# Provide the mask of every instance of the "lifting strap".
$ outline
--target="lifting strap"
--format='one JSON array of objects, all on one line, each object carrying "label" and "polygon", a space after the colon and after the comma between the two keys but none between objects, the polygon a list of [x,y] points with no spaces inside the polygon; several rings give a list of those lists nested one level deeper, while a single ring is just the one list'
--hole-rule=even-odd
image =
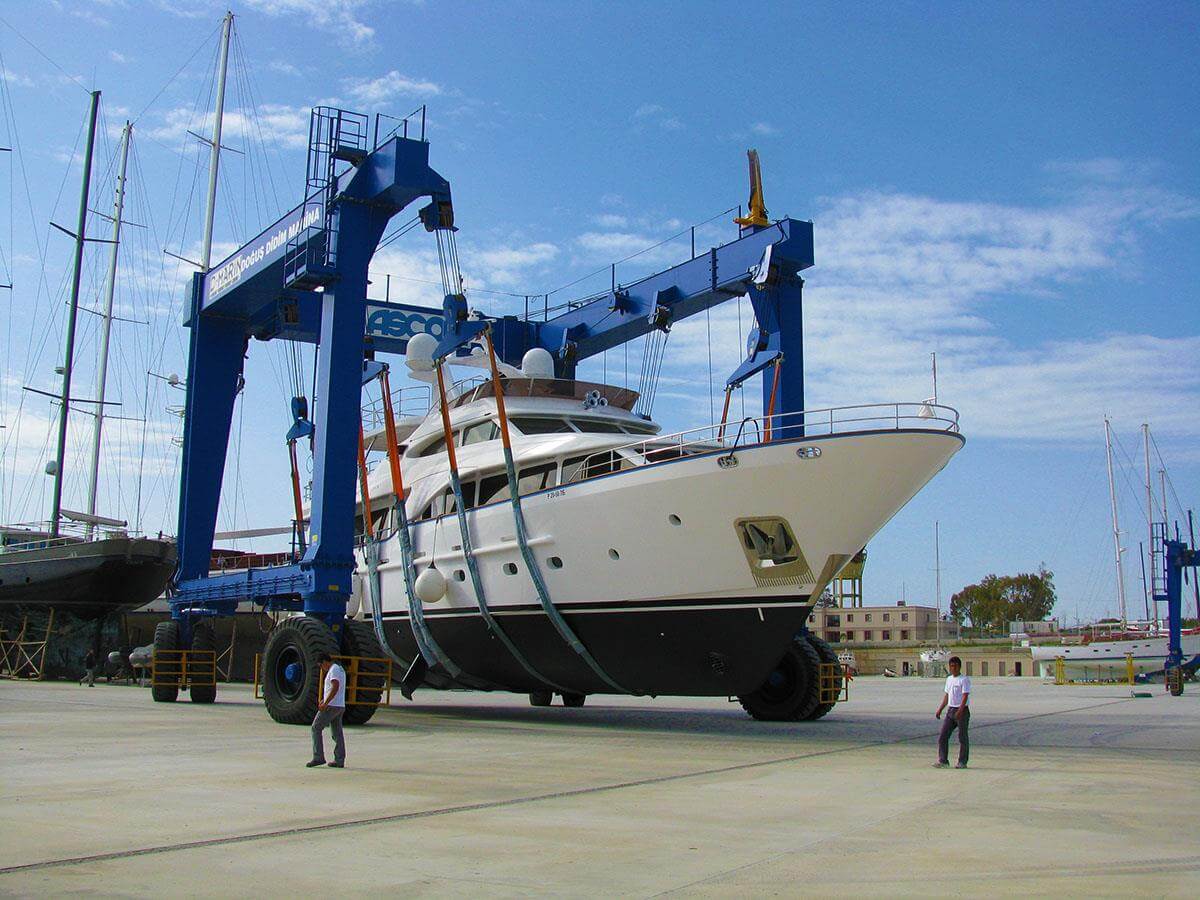
[{"label": "lifting strap", "polygon": [[437,362],[436,369],[443,428],[449,463],[451,485],[456,501],[456,512],[461,538],[463,552],[481,616],[489,629],[504,645],[524,670],[532,677],[558,692],[571,692],[568,688],[559,685],[539,673],[528,661],[500,626],[488,607],[470,536],[450,420],[442,362]]},{"label": "lifting strap", "polygon": [[585,662],[596,675],[617,693],[635,694],[613,680],[589,652],[551,601],[537,562],[528,543],[512,452],[504,400],[490,328],[484,331],[500,425],[504,457],[517,540],[522,556],[535,587],[540,603],[552,623],[563,639]]},{"label": "lifting strap", "polygon": [[773,434],[773,421],[781,369],[782,355],[775,360],[772,386],[765,418],[763,439],[765,443],[771,443]]},{"label": "lifting strap", "polygon": [[[412,560],[412,550],[402,482],[398,480],[393,485],[397,500],[397,529],[400,539],[404,577],[409,600],[410,621],[415,639],[421,656],[429,666],[440,663],[455,680],[464,674],[443,651],[429,632],[421,602],[416,594]],[[373,540],[369,524],[366,528],[364,546],[371,580],[373,615],[377,639],[391,653],[383,628],[381,599],[379,591],[377,566],[380,541]],[[360,422],[359,439],[359,451],[364,513],[369,510],[363,433]],[[385,417],[390,419],[390,398],[385,389]],[[393,428],[389,437],[390,445],[395,433]],[[399,474],[398,463],[392,471]],[[394,451],[389,445],[389,456]]]},{"label": "lifting strap", "polygon": [[725,391],[723,410],[719,429],[717,439],[719,443],[723,441],[728,419],[728,415],[731,397],[732,387],[727,385]]},{"label": "lifting strap", "polygon": [[306,543],[304,525],[303,504],[296,449],[296,443],[294,439],[287,442],[289,451],[291,470],[291,477],[296,528],[297,543],[302,555],[306,548]]}]

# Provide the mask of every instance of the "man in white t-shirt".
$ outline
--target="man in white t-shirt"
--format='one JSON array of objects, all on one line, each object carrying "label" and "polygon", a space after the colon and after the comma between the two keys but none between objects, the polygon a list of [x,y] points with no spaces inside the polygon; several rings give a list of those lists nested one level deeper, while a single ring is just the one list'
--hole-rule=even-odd
[{"label": "man in white t-shirt", "polygon": [[959,753],[956,768],[967,769],[969,750],[968,730],[970,715],[968,700],[971,689],[970,678],[961,674],[961,659],[954,655],[947,663],[950,674],[946,679],[943,697],[939,706],[935,713],[935,717],[940,719],[945,709],[946,715],[941,727],[938,740],[938,760],[934,765],[935,769],[949,767],[948,756],[950,734],[957,728],[959,735]]},{"label": "man in white t-shirt", "polygon": [[334,741],[334,760],[327,765],[336,768],[343,768],[345,760],[345,742],[342,721],[345,710],[345,695],[346,675],[343,667],[336,663],[328,653],[323,652],[318,655],[317,661],[323,676],[318,701],[318,710],[312,724],[313,756],[306,766],[313,767],[326,765],[323,740],[323,730],[330,726]]}]

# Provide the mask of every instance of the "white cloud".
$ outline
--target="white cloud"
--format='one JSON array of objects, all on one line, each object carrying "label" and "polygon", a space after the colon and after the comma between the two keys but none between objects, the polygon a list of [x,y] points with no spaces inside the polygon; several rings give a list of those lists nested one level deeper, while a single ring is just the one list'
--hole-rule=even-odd
[{"label": "white cloud", "polygon": [[267,65],[269,69],[278,73],[289,76],[297,77],[302,74],[300,69],[291,63],[283,60],[274,60]]},{"label": "white cloud", "polygon": [[663,107],[657,104],[651,104],[647,103],[640,106],[636,109],[633,115],[635,119],[645,118],[656,115],[663,111]]},{"label": "white cloud", "polygon": [[36,84],[31,78],[23,74],[10,70],[6,70],[1,77],[7,84],[23,87],[32,87]]},{"label": "white cloud", "polygon": [[[306,148],[308,144],[310,113],[308,108],[274,104],[264,104],[256,110],[226,109],[223,120],[223,144],[231,140],[257,139],[260,128],[267,143],[275,142],[284,149]],[[169,142],[181,140],[189,130],[199,134],[211,133],[212,114],[198,115],[190,108],[178,107],[165,112],[159,125],[141,129],[150,137],[160,141]]]},{"label": "white cloud", "polygon": [[356,101],[365,105],[374,106],[386,103],[396,98],[406,96],[434,96],[442,93],[442,88],[437,84],[427,80],[414,79],[403,75],[396,70],[391,70],[385,75],[371,79],[347,79],[343,82],[346,92]]},{"label": "white cloud", "polygon": [[337,32],[345,38],[345,43],[359,45],[371,42],[376,30],[362,21],[361,13],[368,4],[367,0],[244,0],[244,5],[270,16],[286,16],[298,22],[307,22],[318,28]]},{"label": "white cloud", "polygon": [[607,213],[597,215],[593,217],[594,222],[600,227],[605,228],[623,228],[627,227],[628,221],[625,216],[611,213]]},{"label": "white cloud", "polygon": [[[806,368],[809,406],[922,399],[931,393],[929,351],[938,352],[940,399],[961,409],[965,434],[978,436],[1047,440],[1093,440],[1105,413],[1125,422],[1151,421],[1160,436],[1195,439],[1200,433],[1193,411],[1200,402],[1200,337],[1196,331],[1161,335],[1088,329],[1088,308],[1076,310],[1079,326],[1072,338],[1041,337],[1035,327],[1021,334],[1001,326],[1001,311],[1017,310],[1022,321],[1036,323],[1041,310],[1081,302],[1068,287],[1107,273],[1131,269],[1138,242],[1169,221],[1200,216],[1196,202],[1157,188],[1082,191],[1073,199],[1043,207],[947,201],[929,197],[873,192],[828,199],[816,220],[817,266],[805,275]],[[691,319],[674,329],[667,372],[685,374],[708,362],[704,326]],[[748,306],[739,331],[734,303],[712,311],[713,345],[738,347],[748,325]],[[718,382],[738,360],[717,359]]]},{"label": "white cloud", "polygon": [[115,50],[109,50],[108,55],[109,59],[114,62],[120,64],[127,64],[131,62],[131,58]]},{"label": "white cloud", "polygon": [[776,134],[777,130],[774,126],[766,122],[760,121],[752,124],[750,129],[755,135],[768,136]]}]

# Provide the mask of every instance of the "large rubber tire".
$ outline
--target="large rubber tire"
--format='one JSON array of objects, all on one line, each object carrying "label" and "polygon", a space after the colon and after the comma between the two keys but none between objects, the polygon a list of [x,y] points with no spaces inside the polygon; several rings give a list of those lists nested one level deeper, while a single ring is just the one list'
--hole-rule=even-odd
[{"label": "large rubber tire", "polygon": [[[359,690],[356,700],[367,701],[369,705],[347,705],[343,720],[345,724],[356,725],[364,724],[373,717],[383,693],[382,687],[387,671],[387,664],[382,662],[360,663],[359,678],[362,683],[371,685],[380,684],[380,690]],[[375,634],[373,626],[370,622],[344,620],[341,641],[341,653],[346,656],[384,658],[385,654]]]},{"label": "large rubber tire", "polygon": [[[201,622],[193,625],[193,632],[191,650],[216,651],[216,635],[213,626],[207,622]],[[215,702],[217,690],[215,682],[211,684],[203,684],[189,685],[190,700],[194,703],[210,704]]]},{"label": "large rubber tire", "polygon": [[[837,654],[827,642],[809,633],[805,637],[816,652],[822,664],[833,664],[837,666],[835,670],[835,680],[836,696],[840,696],[842,685],[842,673]],[[836,705],[836,700],[831,703],[819,703],[812,713],[806,718],[810,721],[820,719],[831,711]],[[820,694],[820,685],[818,680],[818,697]]]},{"label": "large rubber tire", "polygon": [[529,701],[531,706],[538,707],[546,707],[551,706],[553,699],[553,692],[546,690],[537,690],[529,693]]},{"label": "large rubber tire", "polygon": [[564,708],[580,708],[584,706],[586,701],[586,694],[578,693],[564,693],[561,695]]},{"label": "large rubber tire", "polygon": [[339,647],[331,629],[318,619],[306,616],[294,616],[281,621],[270,633],[263,652],[263,695],[268,712],[275,721],[286,724],[309,725],[315,718],[321,686],[320,668],[318,658],[320,654],[338,655]]},{"label": "large rubber tire", "polygon": [[[173,651],[179,649],[179,630],[178,623],[172,620],[157,623],[155,628],[153,644],[154,652],[163,651]],[[177,684],[163,685],[151,685],[152,699],[157,702],[174,702],[178,696],[179,689]],[[158,666],[160,675],[164,673],[169,674],[178,672],[178,663],[169,663]]]},{"label": "large rubber tire", "polygon": [[819,668],[820,658],[811,644],[801,636],[797,636],[787,651],[763,684],[754,693],[738,696],[740,704],[753,718],[764,721],[799,721],[809,718],[819,704]]}]

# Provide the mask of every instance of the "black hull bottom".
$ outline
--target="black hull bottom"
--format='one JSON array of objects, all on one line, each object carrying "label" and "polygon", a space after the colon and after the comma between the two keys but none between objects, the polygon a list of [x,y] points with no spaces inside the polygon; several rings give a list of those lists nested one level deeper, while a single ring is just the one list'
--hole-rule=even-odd
[{"label": "black hull bottom", "polygon": [[[630,691],[649,695],[732,696],[752,692],[760,686],[806,621],[810,608],[807,597],[793,597],[784,601],[759,600],[762,605],[742,605],[752,601],[681,600],[621,608],[612,606],[580,612],[564,612],[564,618],[610,677]],[[526,672],[480,618],[476,615],[448,615],[427,609],[425,619],[438,645],[464,672],[502,688],[522,693],[546,688]],[[498,616],[501,627],[538,673],[577,693],[615,693],[561,638],[546,615],[539,610]],[[418,652],[406,612],[385,614],[385,629],[397,654],[409,660]],[[440,687],[446,682],[430,678],[429,684]]]},{"label": "black hull bottom", "polygon": [[31,610],[51,608],[67,610],[82,618],[98,618],[111,613],[134,609],[151,601],[161,594],[176,565],[176,548],[172,542],[140,538],[112,538],[45,549],[8,552],[0,555],[0,607],[12,610]]}]

